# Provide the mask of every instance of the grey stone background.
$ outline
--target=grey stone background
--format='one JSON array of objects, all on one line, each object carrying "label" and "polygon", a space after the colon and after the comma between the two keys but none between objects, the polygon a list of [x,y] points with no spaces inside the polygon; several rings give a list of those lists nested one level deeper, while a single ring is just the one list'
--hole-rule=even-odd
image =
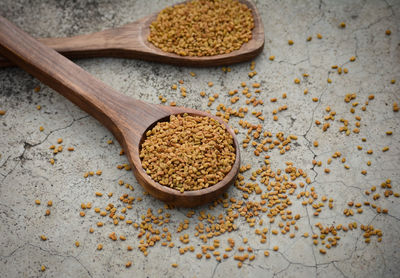
[{"label": "grey stone background", "polygon": [[[291,196],[293,214],[301,214],[295,238],[280,234],[276,236],[270,232],[279,223],[270,224],[265,213],[258,216],[269,229],[266,244],[261,244],[243,217],[237,219],[238,230],[220,237],[222,254],[227,246],[227,238],[235,238],[236,246],[227,259],[217,262],[214,256],[209,259],[195,259],[203,243],[193,235],[200,211],[217,216],[226,212],[221,205],[211,210],[207,205],[196,209],[194,218],[187,218],[187,209],[168,209],[172,220],[166,225],[172,233],[175,248],[162,247],[159,243],[150,249],[147,258],[138,250],[138,231],[123,221],[116,227],[107,216],[104,227],[98,229],[95,224],[101,217],[92,210],[86,210],[86,217],[79,217],[80,204],[89,202],[102,209],[109,203],[122,207],[119,197],[124,194],[141,198],[125,216],[138,224],[149,207],[155,213],[165,205],[144,193],[131,172],[118,170],[116,166],[127,162],[125,157],[119,155],[120,147],[117,142],[110,145],[106,142],[114,137],[95,120],[39,81],[17,68],[0,69],[0,110],[8,111],[0,120],[0,277],[398,277],[400,272],[400,199],[392,196],[385,198],[379,184],[391,178],[393,192],[399,192],[400,172],[399,113],[393,112],[392,105],[399,102],[400,66],[399,36],[400,16],[400,1],[322,1],[256,1],[265,29],[266,42],[263,53],[255,60],[257,75],[249,79],[250,62],[231,66],[231,72],[225,73],[219,68],[182,68],[140,61],[108,58],[76,61],[79,65],[98,78],[124,94],[153,103],[159,103],[159,94],[179,105],[215,112],[219,103],[237,108],[245,105],[245,97],[239,93],[240,99],[235,105],[230,105],[228,91],[241,88],[240,83],[261,82],[263,106],[249,107],[250,111],[261,111],[265,117],[264,130],[298,135],[298,139],[290,151],[281,156],[277,150],[269,151],[272,170],[284,169],[286,160],[307,172],[313,182]],[[28,1],[2,0],[0,4],[0,14],[34,36],[51,37],[84,34],[119,26],[160,10],[177,1]],[[320,234],[315,224],[319,222],[325,226],[352,223],[371,225],[383,232],[382,243],[373,236],[369,244],[365,243],[360,228],[346,233],[339,231],[340,240],[337,247],[330,249],[325,256],[319,253],[320,245],[314,247],[311,237],[302,237],[303,232]],[[334,199],[334,208],[330,211],[325,205],[319,217],[313,216],[314,209],[310,206],[304,207],[296,196],[301,191],[309,190],[312,185],[318,195]],[[363,205],[364,213],[345,218],[343,212],[349,201],[374,203],[388,210],[388,214],[378,214],[373,208]],[[263,165],[263,154],[259,157],[253,156],[253,148],[241,149],[242,164],[252,164],[252,169],[244,175],[247,181],[252,172]],[[242,254],[236,250],[238,246],[252,246],[256,258],[239,269],[233,255]],[[347,136],[339,131],[341,118],[348,119],[351,131],[354,127],[356,114],[361,117],[360,133]],[[337,114],[326,133],[314,123],[317,119],[324,123],[325,109],[329,105]],[[185,232],[190,235],[190,243],[197,251],[179,255],[179,247],[185,246],[178,239]],[[75,146],[75,152],[64,151],[54,156],[49,147],[63,137],[63,147]],[[341,152],[351,169],[346,170],[340,161],[334,159],[330,166],[326,162],[336,150]],[[182,79],[188,92],[186,99],[170,87]],[[219,97],[211,107],[207,107],[207,99],[198,95],[203,89],[209,95],[219,92]],[[231,118],[230,125],[239,129],[238,140],[243,141],[247,131],[238,125],[238,118]],[[382,196],[376,201],[363,193],[374,185]],[[279,113],[279,121],[272,121],[272,111],[285,103],[289,109]],[[127,236],[127,241],[112,241],[107,237],[112,231]],[[186,219],[190,220],[189,230],[176,234],[177,227]],[[228,191],[229,196],[242,200],[242,192],[232,186]],[[349,73],[340,75],[330,68],[333,64],[348,68]],[[84,179],[84,172],[102,170],[104,174]],[[344,103],[345,94],[356,93],[358,97],[350,103]],[[262,123],[249,112],[244,119],[254,124]],[[120,179],[134,186],[133,192],[117,184]],[[44,216],[47,200],[52,200],[51,216]],[[370,101],[365,112],[360,108],[372,93],[376,98]],[[312,159],[322,161],[322,167],[313,167]],[[253,193],[248,200],[259,201],[259,196]],[[350,109],[355,101],[360,103],[351,114]],[[340,21],[348,24],[344,30],[338,27]],[[105,245],[102,251],[95,250],[98,243]],[[41,234],[47,235],[48,241],[40,241]],[[106,194],[100,198],[94,196],[97,191]],[[132,252],[125,251],[128,244],[134,247]],[[271,251],[274,245],[279,245],[279,252]],[[272,97],[278,97],[278,103],[269,102]],[[244,237],[250,238],[248,244],[241,243]],[[40,93],[33,92],[36,86],[41,86]],[[380,151],[385,146],[390,146],[389,152]],[[48,162],[53,156],[56,161],[53,166]],[[125,267],[126,261],[133,261],[130,268]],[[356,62],[349,62],[350,56],[356,56]],[[301,84],[294,84],[294,78],[300,78]],[[373,149],[373,155],[366,155],[367,149]],[[312,42],[305,42],[308,35],[313,37]],[[206,85],[210,80],[215,84],[210,88]],[[269,250],[270,256],[264,257],[264,250]],[[394,132],[390,137],[384,133],[389,130]],[[40,206],[34,204],[37,198],[42,202]],[[91,226],[96,230],[93,234],[88,233]],[[271,54],[276,57],[274,61],[267,59]],[[387,28],[393,33],[389,36],[385,35]],[[293,46],[288,45],[289,38],[295,42]],[[320,147],[311,146],[316,139]],[[361,170],[368,170],[367,176],[362,175]],[[302,73],[309,73],[309,78],[303,78]],[[80,248],[74,245],[75,241],[80,241]],[[280,98],[285,91],[288,99]],[[329,167],[330,175],[323,171]],[[39,270],[43,264],[47,271]],[[307,87],[309,94],[302,94]],[[359,144],[364,150],[356,150]],[[323,35],[317,40],[316,33]],[[370,159],[372,166],[365,165]],[[112,191],[113,197],[105,196]],[[178,268],[170,267],[177,262]]]}]

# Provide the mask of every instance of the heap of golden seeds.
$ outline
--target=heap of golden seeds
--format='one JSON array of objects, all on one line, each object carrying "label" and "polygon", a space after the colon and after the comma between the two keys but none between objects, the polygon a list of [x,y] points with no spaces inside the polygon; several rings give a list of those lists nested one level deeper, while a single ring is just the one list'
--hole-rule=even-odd
[{"label": "heap of golden seeds", "polygon": [[231,169],[236,158],[232,135],[217,121],[209,117],[191,116],[187,114],[171,116],[169,122],[160,122],[151,130],[146,133],[147,138],[141,146],[140,157],[142,161],[142,165],[148,175],[155,181],[161,184],[178,190],[182,192],[206,188],[215,184],[222,180]]},{"label": "heap of golden seeds", "polygon": [[254,27],[254,21],[251,10],[244,4],[234,0],[197,0],[169,7],[160,12],[155,21],[151,23],[148,41],[164,51],[184,56],[210,56],[229,53],[238,49],[252,38],[252,30]]}]

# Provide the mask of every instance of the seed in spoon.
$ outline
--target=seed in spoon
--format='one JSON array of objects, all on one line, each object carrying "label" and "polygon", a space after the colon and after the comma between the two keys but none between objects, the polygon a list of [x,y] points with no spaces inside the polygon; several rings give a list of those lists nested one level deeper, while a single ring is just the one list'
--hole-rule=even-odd
[{"label": "seed in spoon", "polygon": [[191,116],[187,114],[171,116],[169,122],[160,122],[152,129],[146,132],[147,137],[141,146],[140,157],[142,161],[142,167],[151,178],[162,185],[179,190],[180,192],[203,189],[213,185],[222,180],[231,169],[236,157],[233,145],[233,139],[229,132],[217,121],[209,117]]},{"label": "seed in spoon", "polygon": [[197,0],[177,5],[165,9],[159,13],[156,20],[150,24],[150,34],[147,40],[157,47],[166,52],[174,53],[183,56],[211,56],[215,55],[226,54],[238,49],[252,38],[252,30],[254,27],[254,21],[251,10],[245,5],[236,0],[217,0],[213,1]]}]

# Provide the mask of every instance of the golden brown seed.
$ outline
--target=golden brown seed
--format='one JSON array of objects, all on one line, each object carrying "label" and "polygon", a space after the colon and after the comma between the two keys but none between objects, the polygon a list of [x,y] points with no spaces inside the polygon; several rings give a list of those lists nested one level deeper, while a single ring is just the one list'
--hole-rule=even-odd
[{"label": "golden brown seed", "polygon": [[41,204],[40,200],[36,199],[35,202],[36,205],[40,205]]},{"label": "golden brown seed", "polygon": [[291,45],[295,44],[294,43],[294,41],[292,40],[288,40],[288,44]]},{"label": "golden brown seed", "polygon": [[47,269],[46,268],[43,264],[41,267],[41,271],[43,272]]},{"label": "golden brown seed", "polygon": [[[235,160],[235,151],[233,145],[233,138],[220,123],[208,117],[190,116],[186,114],[169,117],[171,122],[160,122],[151,130],[146,133],[147,138],[142,145],[140,156],[143,168],[151,178],[162,185],[175,189],[181,192],[206,188],[211,186],[222,180],[230,170]],[[190,157],[190,159],[183,160],[179,159],[181,157]],[[176,144],[179,142],[184,142],[184,144]],[[219,148],[215,148],[218,144]]]},{"label": "golden brown seed", "polygon": [[80,242],[78,241],[76,241],[75,244],[76,247],[79,247],[80,246]]},{"label": "golden brown seed", "polygon": [[125,266],[127,267],[125,268],[128,268],[132,266],[132,262],[130,261],[128,261]]},{"label": "golden brown seed", "polygon": [[389,36],[390,34],[391,36],[391,30],[387,29],[385,32],[385,34]]},{"label": "golden brown seed", "polygon": [[209,56],[229,53],[238,49],[252,38],[252,30],[254,27],[254,20],[250,9],[244,4],[237,1],[229,0],[203,1],[195,0],[172,6],[165,9],[160,12],[155,20],[150,25],[150,33],[147,40],[163,51],[173,53],[184,56]]}]

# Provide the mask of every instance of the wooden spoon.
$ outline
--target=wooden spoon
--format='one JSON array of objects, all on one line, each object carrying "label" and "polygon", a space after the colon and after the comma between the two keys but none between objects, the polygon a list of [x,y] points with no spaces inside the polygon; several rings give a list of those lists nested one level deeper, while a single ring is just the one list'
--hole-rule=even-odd
[{"label": "wooden spoon", "polygon": [[[165,52],[155,46],[147,40],[150,30],[149,25],[157,18],[158,12],[134,22],[114,29],[110,29],[90,34],[77,36],[66,38],[42,38],[38,40],[69,58],[109,57],[130,58],[152,61],[183,66],[205,67],[210,66],[219,66],[242,62],[250,60],[257,56],[262,51],[264,44],[264,32],[261,20],[255,5],[251,2],[247,0],[239,0],[252,10],[255,26],[252,32],[252,38],[249,42],[244,44],[240,49],[227,54],[202,57],[181,56],[171,53]],[[13,64],[0,56],[0,67],[9,66]]]},{"label": "wooden spoon", "polygon": [[[149,104],[129,97],[115,91],[54,50],[44,45],[33,38],[4,18],[0,16],[0,53],[20,67],[63,95],[82,109],[94,117],[111,131],[120,143],[128,157],[138,182],[152,195],[161,200],[177,206],[192,207],[214,200],[234,182],[238,172],[240,161],[239,146],[234,134],[224,121],[217,117],[207,113],[188,108]],[[143,170],[139,156],[140,145],[144,138],[145,131],[154,126],[156,122],[168,120],[170,115],[182,113],[211,117],[224,125],[233,137],[236,154],[236,159],[231,170],[222,181],[206,189],[181,193],[174,189],[160,185],[151,179]]]}]

